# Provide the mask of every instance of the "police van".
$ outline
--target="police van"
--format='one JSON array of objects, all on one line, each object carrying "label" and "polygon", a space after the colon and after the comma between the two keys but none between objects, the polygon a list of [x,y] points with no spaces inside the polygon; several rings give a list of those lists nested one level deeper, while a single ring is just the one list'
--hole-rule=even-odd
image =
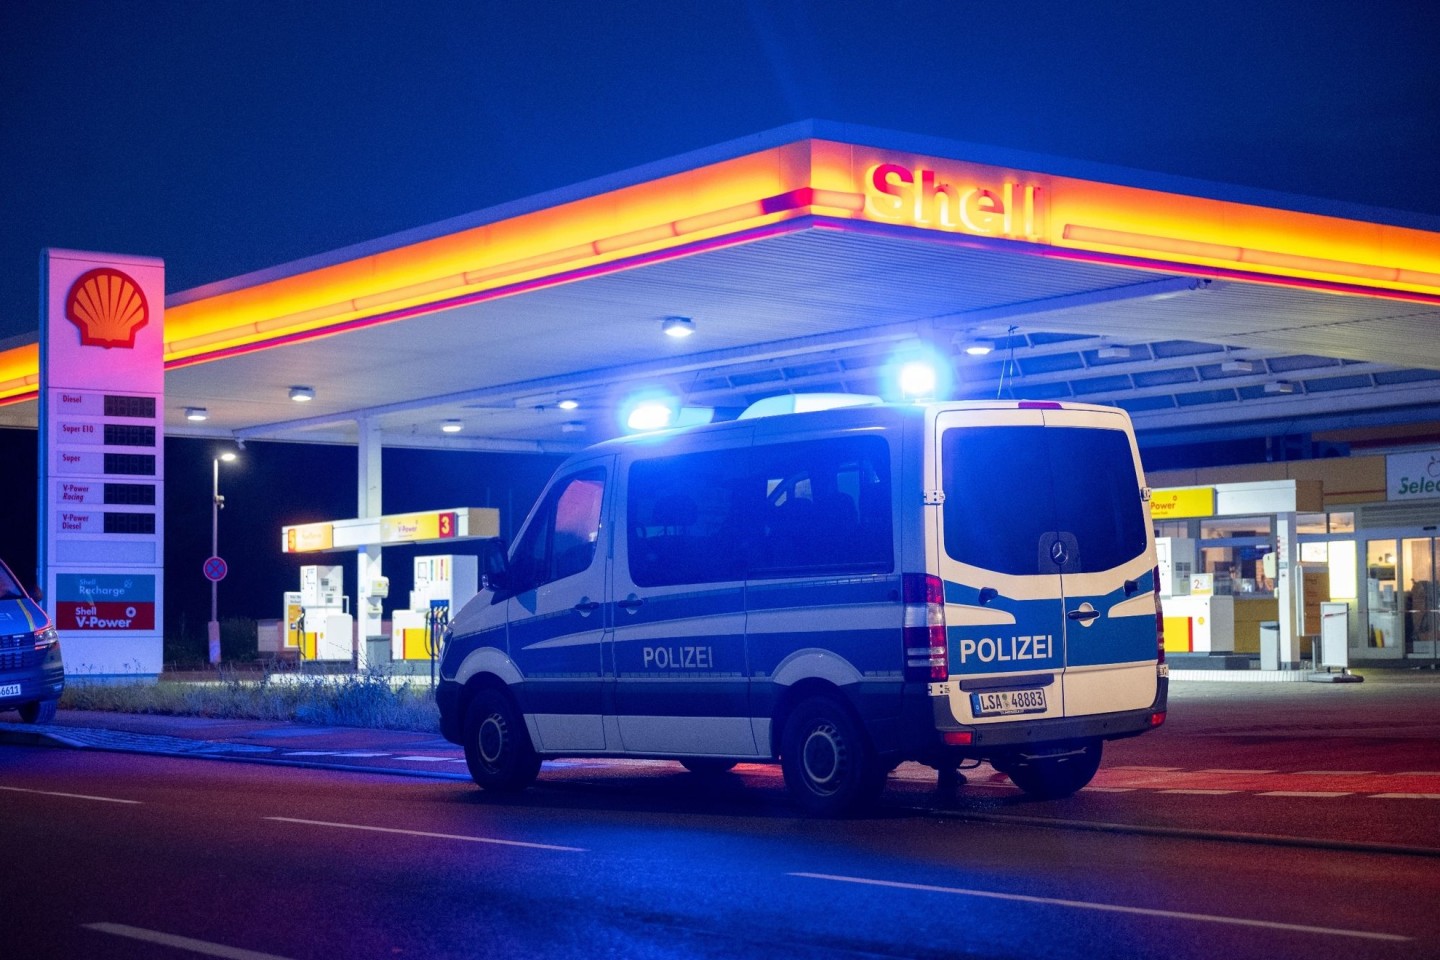
[{"label": "police van", "polygon": [[875,799],[898,763],[915,760],[949,772],[965,761],[986,760],[1031,796],[1057,799],[1083,788],[1098,770],[1104,741],[1142,734],[1164,722],[1167,694],[1153,532],[1136,443],[1127,414],[1115,408],[1068,403],[967,401],[924,405],[863,405],[734,421],[603,443],[571,457],[557,470],[509,549],[494,541],[482,558],[483,590],[455,617],[443,648],[437,696],[445,738],[463,746],[471,776],[484,789],[515,792],[531,784],[546,757],[619,756],[674,759],[697,773],[724,772],[740,762],[779,762],[792,795],[811,813],[842,814]]}]

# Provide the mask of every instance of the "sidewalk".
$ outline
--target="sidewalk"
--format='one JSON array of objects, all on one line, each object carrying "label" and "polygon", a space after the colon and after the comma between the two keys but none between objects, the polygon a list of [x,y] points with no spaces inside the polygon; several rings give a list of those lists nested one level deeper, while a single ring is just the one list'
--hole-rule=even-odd
[{"label": "sidewalk", "polygon": [[360,769],[370,772],[468,779],[461,749],[433,733],[332,726],[314,726],[294,722],[61,710],[51,724],[0,723],[0,745],[58,747],[148,754],[211,757],[305,767]]}]

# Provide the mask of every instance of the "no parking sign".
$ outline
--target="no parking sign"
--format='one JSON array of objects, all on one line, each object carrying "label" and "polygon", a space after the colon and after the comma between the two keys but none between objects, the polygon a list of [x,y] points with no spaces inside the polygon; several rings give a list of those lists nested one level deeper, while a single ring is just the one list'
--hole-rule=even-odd
[{"label": "no parking sign", "polygon": [[222,580],[226,577],[228,571],[228,567],[225,561],[221,558],[217,556],[212,556],[205,561],[203,567],[203,572],[206,579],[212,582],[218,582]]}]

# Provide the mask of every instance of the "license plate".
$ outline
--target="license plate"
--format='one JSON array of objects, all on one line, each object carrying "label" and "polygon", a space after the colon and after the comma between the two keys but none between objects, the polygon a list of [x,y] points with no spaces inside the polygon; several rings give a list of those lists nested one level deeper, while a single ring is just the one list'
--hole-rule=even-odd
[{"label": "license plate", "polygon": [[0,685],[0,697],[18,696],[21,695],[21,685],[17,683],[13,684]]},{"label": "license plate", "polygon": [[975,716],[988,715],[999,715],[1044,712],[1047,708],[1045,690],[1037,688],[1018,690],[1004,690],[971,694],[972,710]]}]

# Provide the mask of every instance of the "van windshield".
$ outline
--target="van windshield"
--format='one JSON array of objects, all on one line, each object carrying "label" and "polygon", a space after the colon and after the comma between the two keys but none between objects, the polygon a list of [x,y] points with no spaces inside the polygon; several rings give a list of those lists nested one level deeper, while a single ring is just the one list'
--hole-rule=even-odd
[{"label": "van windshield", "polygon": [[24,597],[25,593],[3,564],[0,564],[0,600],[19,599]]},{"label": "van windshield", "polygon": [[1147,541],[1139,478],[1126,433],[1114,429],[1028,426],[991,426],[949,429],[942,434],[943,518],[945,551],[953,560],[1002,574],[1023,575],[1096,572],[1115,568],[1143,553]]}]

